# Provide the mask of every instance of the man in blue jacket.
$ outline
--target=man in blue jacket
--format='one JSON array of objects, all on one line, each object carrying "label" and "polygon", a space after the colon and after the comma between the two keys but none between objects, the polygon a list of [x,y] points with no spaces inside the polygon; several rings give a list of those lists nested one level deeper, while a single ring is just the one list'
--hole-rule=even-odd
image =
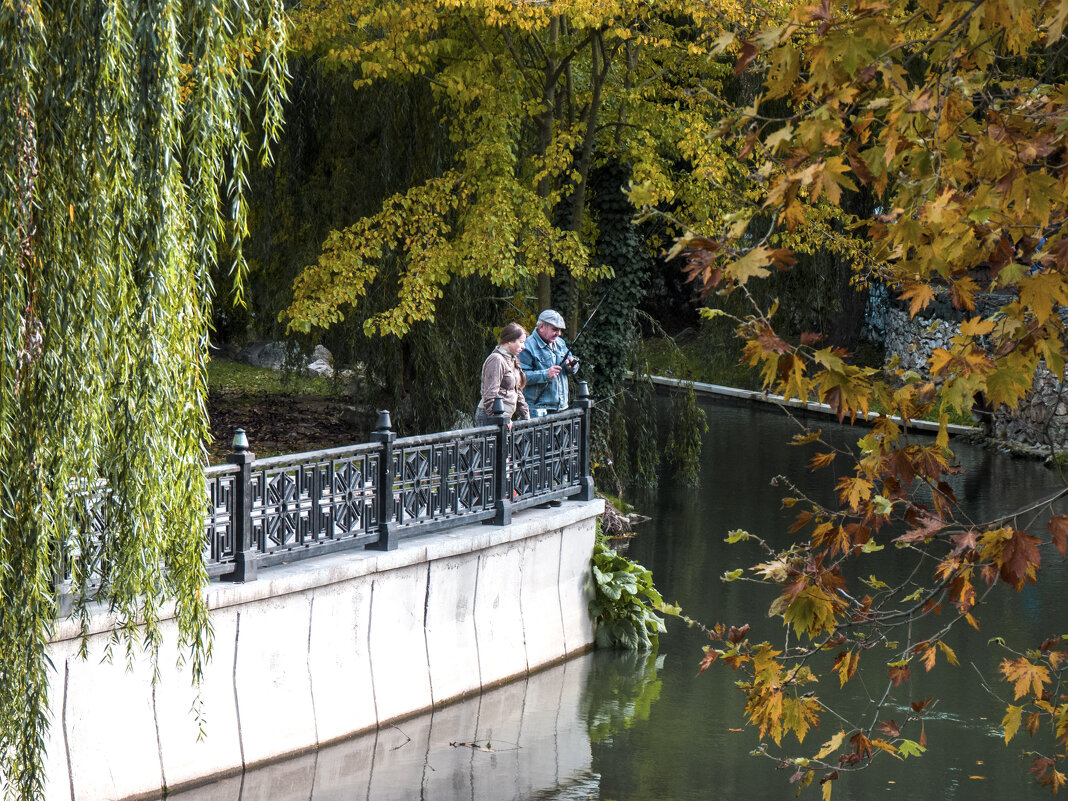
[{"label": "man in blue jacket", "polygon": [[546,309],[539,315],[535,331],[527,339],[525,348],[519,355],[520,365],[526,376],[527,383],[524,392],[533,417],[565,410],[568,406],[568,393],[567,376],[576,373],[579,363],[570,353],[564,341],[560,336],[565,327],[564,318],[554,309]]}]

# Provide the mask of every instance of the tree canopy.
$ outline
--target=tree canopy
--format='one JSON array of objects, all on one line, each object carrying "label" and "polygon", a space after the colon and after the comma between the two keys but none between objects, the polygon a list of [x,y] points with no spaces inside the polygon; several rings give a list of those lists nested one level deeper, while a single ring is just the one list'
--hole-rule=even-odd
[{"label": "tree canopy", "polygon": [[244,180],[249,161],[278,132],[285,70],[286,26],[281,2],[75,2],[57,5],[18,0],[0,6],[0,284],[3,288],[0,346],[0,682],[0,774],[6,798],[42,798],[42,748],[49,723],[47,646],[61,592],[72,594],[76,614],[87,625],[89,603],[100,602],[118,617],[130,649],[140,641],[153,653],[159,645],[160,605],[171,599],[195,680],[210,649],[210,627],[204,601],[204,370],[212,294],[209,270],[218,258],[233,258],[235,279],[243,273],[240,244],[245,225]]},{"label": "tree canopy", "polygon": [[[783,620],[784,643],[750,642],[744,621],[715,626],[702,668],[721,662],[747,674],[742,683],[749,721],[777,745],[793,734],[800,743],[820,721],[835,720],[821,747],[789,748],[776,757],[800,787],[818,780],[826,799],[843,771],[862,769],[874,759],[917,756],[926,744],[921,722],[929,703],[909,697],[911,675],[957,662],[951,642],[956,626],[981,626],[983,603],[1040,580],[1042,566],[1068,554],[1068,518],[1054,514],[1050,497],[1001,520],[975,521],[961,511],[946,478],[955,468],[946,428],[951,415],[967,415],[978,397],[1012,407],[1024,397],[1040,364],[1063,377],[1066,351],[1063,308],[1068,302],[1066,130],[1068,121],[1064,27],[1068,5],[1058,2],[856,0],[841,4],[796,4],[724,35],[719,44],[733,57],[737,75],[755,75],[762,88],[752,104],[726,117],[717,132],[732,143],[758,189],[732,229],[694,224],[676,247],[687,254],[689,274],[705,292],[738,293],[751,299],[753,283],[792,263],[785,237],[810,223],[815,202],[839,205],[854,192],[871,193],[876,211],[851,219],[851,230],[871,243],[856,259],[857,280],[883,282],[918,315],[940,296],[965,314],[951,347],[935,349],[925,375],[857,366],[813,331],[791,340],[776,333],[776,303],[735,317],[747,358],[770,389],[789,397],[818,398],[847,420],[872,412],[909,419],[932,414],[942,426],[935,443],[917,441],[903,422],[881,415],[850,452],[829,447],[815,429],[800,432],[794,444],[815,449],[811,467],[838,469],[836,507],[793,492],[787,482],[783,505],[797,511],[789,547],[762,533],[731,532],[731,541],[759,543],[764,560],[727,578],[751,577],[780,587],[769,613]],[[1008,632],[997,632],[1007,648],[999,675],[1011,691],[1002,726],[1007,744],[1027,731],[1035,780],[1055,792],[1064,785],[1068,742],[1068,696],[1063,695],[1068,643],[1059,631],[1040,642],[1015,643]],[[855,721],[834,718],[834,692],[860,673],[885,683],[875,714]],[[889,579],[877,551],[892,545],[914,561],[905,581]],[[980,294],[992,300],[994,313],[975,311]]]},{"label": "tree canopy", "polygon": [[593,165],[613,161],[626,165],[643,198],[687,207],[686,217],[719,223],[723,209],[707,191],[707,171],[724,174],[728,169],[712,131],[717,100],[700,87],[719,86],[728,75],[727,65],[710,57],[716,24],[736,13],[731,3],[647,2],[520,4],[493,2],[425,2],[309,4],[297,14],[294,38],[300,52],[314,55],[322,67],[358,69],[357,83],[420,81],[431,86],[434,108],[427,111],[444,119],[453,151],[436,175],[386,199],[380,211],[328,236],[318,263],[309,267],[298,280],[290,313],[295,329],[332,325],[364,296],[388,256],[398,253],[404,264],[393,308],[366,322],[368,331],[403,335],[414,321],[431,319],[443,285],[456,276],[481,274],[507,289],[538,284],[538,305],[550,305],[549,278],[558,271],[582,282],[605,278],[622,265],[602,261],[592,250],[599,222],[589,208],[588,186]]}]

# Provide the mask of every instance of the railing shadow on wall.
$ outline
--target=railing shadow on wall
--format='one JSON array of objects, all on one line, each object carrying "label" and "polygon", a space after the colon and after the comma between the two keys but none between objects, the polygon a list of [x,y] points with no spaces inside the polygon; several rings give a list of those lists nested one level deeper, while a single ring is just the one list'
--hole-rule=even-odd
[{"label": "railing shadow on wall", "polygon": [[480,521],[497,525],[509,525],[512,512],[551,501],[567,499],[594,500],[589,454],[592,403],[586,383],[581,381],[577,398],[569,410],[510,424],[498,402],[491,425],[398,439],[392,430],[389,411],[381,411],[370,443],[256,460],[241,429],[237,430],[227,464],[207,468],[206,563],[210,577],[244,582],[255,579],[258,568],[353,548],[392,550],[404,539]]}]

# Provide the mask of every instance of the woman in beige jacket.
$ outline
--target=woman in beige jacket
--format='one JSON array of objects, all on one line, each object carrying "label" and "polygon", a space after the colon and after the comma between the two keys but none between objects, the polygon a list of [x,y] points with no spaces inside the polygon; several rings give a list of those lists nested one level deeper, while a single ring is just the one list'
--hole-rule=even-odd
[{"label": "woman in beige jacket", "polygon": [[519,366],[518,355],[524,348],[527,334],[523,326],[513,322],[504,326],[499,337],[498,344],[483,363],[481,384],[481,400],[476,410],[475,425],[487,425],[493,421],[492,415],[494,400],[499,396],[502,400],[506,416],[510,421],[515,415],[520,419],[529,419],[530,415],[528,406],[522,390],[526,383],[525,376]]}]

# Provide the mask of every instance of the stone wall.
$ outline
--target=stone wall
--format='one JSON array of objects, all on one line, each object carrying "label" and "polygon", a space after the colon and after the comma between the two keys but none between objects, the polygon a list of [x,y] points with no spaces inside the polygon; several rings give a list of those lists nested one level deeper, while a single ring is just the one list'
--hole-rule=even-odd
[{"label": "stone wall", "polygon": [[957,324],[939,318],[923,317],[909,318],[908,313],[893,307],[885,311],[883,339],[887,361],[895,354],[901,358],[901,368],[925,375],[927,361],[936,348],[949,348],[951,339],[957,332]]},{"label": "stone wall", "polygon": [[213,654],[201,686],[204,735],[190,710],[194,699],[189,672],[178,669],[174,620],[164,620],[159,679],[153,684],[150,659],[138,651],[128,659],[121,648],[106,660],[116,622],[102,612],[92,617],[87,660],[78,655],[80,640],[75,621],[61,621],[48,654],[55,667],[50,694],[53,721],[48,746],[48,801],[94,801],[159,797],[162,789],[179,789],[291,754],[298,754],[504,682],[590,646],[595,636],[587,605],[594,592],[590,570],[596,516],[604,509],[602,500],[520,512],[507,527],[472,525],[402,542],[396,551],[342,553],[262,570],[257,581],[241,584],[212,583],[206,591],[214,630]]},{"label": "stone wall", "polygon": [[[992,435],[1011,449],[1039,454],[1068,450],[1068,393],[1065,381],[1058,379],[1041,363],[1029,394],[1012,413],[1005,406],[993,410],[990,422]],[[959,323],[936,317],[910,317],[906,311],[892,307],[881,310],[880,315],[886,360],[899,355],[902,368],[927,376],[926,363],[935,348],[950,349],[952,337],[957,333]]]}]

